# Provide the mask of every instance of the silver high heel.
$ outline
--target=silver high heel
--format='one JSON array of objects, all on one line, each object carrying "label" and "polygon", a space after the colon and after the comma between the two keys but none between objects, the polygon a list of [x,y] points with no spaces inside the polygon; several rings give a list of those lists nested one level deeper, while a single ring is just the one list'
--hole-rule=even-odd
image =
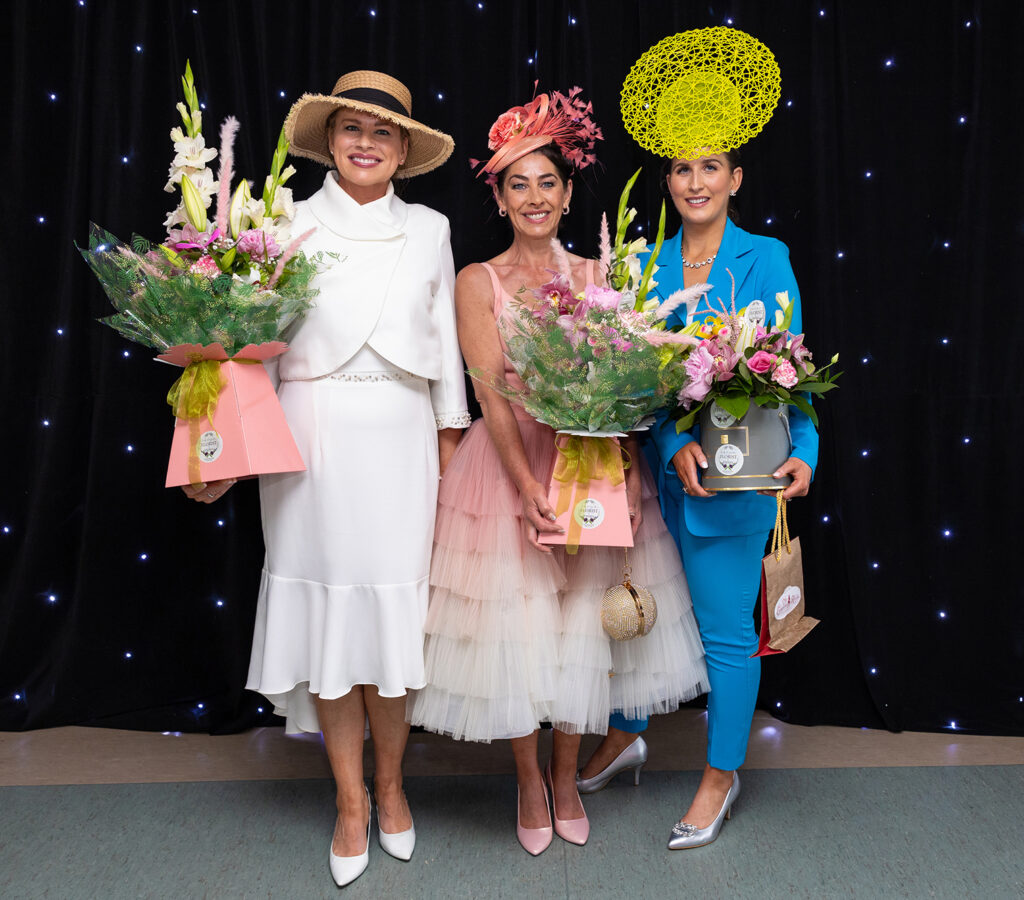
[{"label": "silver high heel", "polygon": [[731,818],[731,809],[740,792],[740,781],[737,774],[734,770],[732,783],[721,808],[714,820],[706,828],[698,828],[690,823],[680,822],[673,826],[667,848],[671,850],[688,849],[698,847],[711,843],[717,838],[725,820]]},{"label": "silver high heel", "polygon": [[622,771],[634,769],[634,785],[639,786],[640,771],[648,758],[648,748],[642,736],[638,735],[634,741],[628,746],[601,772],[590,778],[580,778],[578,774],[576,780],[578,792],[584,794],[597,792],[606,786],[609,781]]}]

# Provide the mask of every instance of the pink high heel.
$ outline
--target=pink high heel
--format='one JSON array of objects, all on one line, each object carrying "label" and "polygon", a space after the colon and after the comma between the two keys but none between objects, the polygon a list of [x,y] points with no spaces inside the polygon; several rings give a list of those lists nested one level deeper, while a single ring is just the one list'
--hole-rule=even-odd
[{"label": "pink high heel", "polygon": [[588,841],[590,830],[590,823],[585,811],[581,818],[565,820],[559,818],[555,798],[555,790],[551,770],[551,765],[549,761],[546,771],[547,780],[551,790],[552,806],[554,813],[554,831],[565,841],[582,846]]},{"label": "pink high heel", "polygon": [[[517,786],[517,838],[523,849],[532,855],[536,856],[545,851],[552,841],[552,825],[537,828],[524,828],[521,824],[519,809],[520,795]],[[548,814],[550,823],[550,807],[547,802],[547,791],[542,779],[542,788],[545,794],[545,801],[548,806]]]}]

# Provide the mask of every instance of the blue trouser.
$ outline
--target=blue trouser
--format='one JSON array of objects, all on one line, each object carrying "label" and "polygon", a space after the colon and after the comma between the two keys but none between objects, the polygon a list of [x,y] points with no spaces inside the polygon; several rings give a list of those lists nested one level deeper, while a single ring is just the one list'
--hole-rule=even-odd
[{"label": "blue trouser", "polygon": [[[705,653],[711,690],[708,699],[708,764],[729,772],[743,765],[760,679],[760,658],[750,658],[759,645],[752,615],[759,595],[760,565],[769,533],[739,536],[699,537],[689,534],[681,515],[667,517],[667,525],[679,545]],[[611,717],[610,726],[632,733],[639,733],[646,728],[647,720],[627,720],[617,712]]]}]

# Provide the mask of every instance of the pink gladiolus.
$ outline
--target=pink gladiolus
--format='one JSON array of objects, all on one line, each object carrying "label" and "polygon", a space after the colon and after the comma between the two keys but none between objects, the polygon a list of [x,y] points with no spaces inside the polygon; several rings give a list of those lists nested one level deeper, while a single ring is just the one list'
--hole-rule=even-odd
[{"label": "pink gladiolus", "polygon": [[772,375],[772,379],[786,389],[790,389],[796,386],[798,382],[798,377],[795,369],[791,362],[785,360],[781,360],[776,367]]},{"label": "pink gladiolus", "polygon": [[750,371],[759,374],[764,374],[772,369],[775,363],[776,357],[760,349],[747,360],[747,365]]}]

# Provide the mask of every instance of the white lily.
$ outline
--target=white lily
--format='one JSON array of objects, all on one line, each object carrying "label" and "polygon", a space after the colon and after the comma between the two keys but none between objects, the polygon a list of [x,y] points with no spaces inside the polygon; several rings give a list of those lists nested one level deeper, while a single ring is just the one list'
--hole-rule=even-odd
[{"label": "white lily", "polygon": [[788,291],[776,293],[776,302],[781,308],[775,312],[775,322],[777,327],[781,327],[789,310],[793,301],[789,300]]},{"label": "white lily", "polygon": [[202,195],[190,178],[184,177],[181,181],[181,185],[183,201],[189,222],[200,232],[205,232],[207,227],[206,205],[204,204]]},{"label": "white lily", "polygon": [[243,178],[237,187],[230,204],[228,218],[230,231],[233,238],[237,239],[246,222],[245,206],[251,199],[251,195],[248,182]]}]

